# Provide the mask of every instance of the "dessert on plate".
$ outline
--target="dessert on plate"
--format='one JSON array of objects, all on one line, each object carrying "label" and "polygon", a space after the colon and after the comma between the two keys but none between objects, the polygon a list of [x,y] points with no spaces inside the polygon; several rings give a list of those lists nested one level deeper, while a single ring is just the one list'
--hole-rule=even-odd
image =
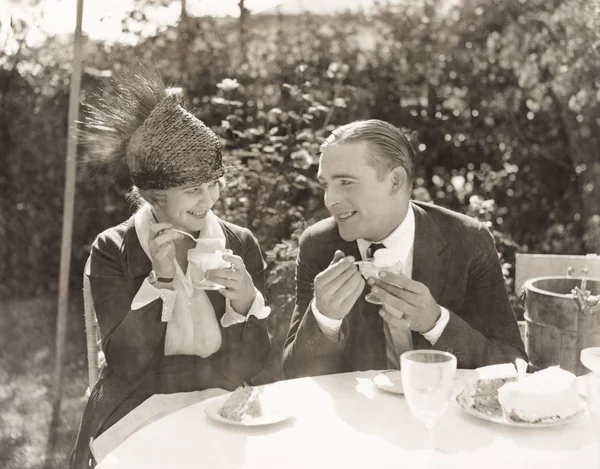
[{"label": "dessert on plate", "polygon": [[498,398],[498,389],[508,383],[517,380],[513,377],[495,378],[481,379],[473,382],[465,398],[468,398],[467,405],[477,412],[493,417],[503,417],[503,410]]},{"label": "dessert on plate", "polygon": [[259,418],[263,415],[263,408],[261,403],[259,390],[252,386],[240,386],[230,395],[219,409],[218,414],[222,417],[234,421],[240,421]]},{"label": "dessert on plate", "polygon": [[577,413],[581,407],[577,383],[575,375],[557,366],[553,366],[526,376],[518,381],[507,382],[498,389],[498,400],[506,417],[516,421],[532,423],[553,421],[567,418]]}]

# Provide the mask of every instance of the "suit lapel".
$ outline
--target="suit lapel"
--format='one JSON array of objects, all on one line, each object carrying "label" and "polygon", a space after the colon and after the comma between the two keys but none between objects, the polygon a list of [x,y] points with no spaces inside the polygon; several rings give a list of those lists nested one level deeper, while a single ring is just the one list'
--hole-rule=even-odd
[{"label": "suit lapel", "polygon": [[[450,251],[447,247],[447,244],[438,226],[428,213],[421,207],[413,203],[412,205],[415,216],[415,238],[413,252],[413,267],[412,278],[428,287],[434,299],[439,300],[446,276],[442,273],[447,270],[447,261]],[[413,343],[415,348],[430,348],[431,344],[420,334],[413,331]]]},{"label": "suit lapel", "polygon": [[135,279],[147,276],[152,269],[152,265],[150,260],[144,251],[137,235],[135,227],[134,216],[133,216],[128,220],[124,239],[124,248],[127,257],[126,259],[128,272],[130,279]]},{"label": "suit lapel", "polygon": [[347,256],[354,256],[354,258],[358,261],[362,260],[362,258],[356,241],[350,242],[345,241],[340,238],[341,242],[343,243],[343,247],[342,249],[346,257]]}]

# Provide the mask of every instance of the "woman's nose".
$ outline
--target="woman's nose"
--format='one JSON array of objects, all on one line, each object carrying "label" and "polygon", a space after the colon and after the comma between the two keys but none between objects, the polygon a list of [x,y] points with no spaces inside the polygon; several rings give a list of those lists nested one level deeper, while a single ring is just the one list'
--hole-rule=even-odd
[{"label": "woman's nose", "polygon": [[211,205],[214,201],[212,199],[211,193],[208,189],[203,187],[198,192],[198,201],[204,203],[209,202]]}]

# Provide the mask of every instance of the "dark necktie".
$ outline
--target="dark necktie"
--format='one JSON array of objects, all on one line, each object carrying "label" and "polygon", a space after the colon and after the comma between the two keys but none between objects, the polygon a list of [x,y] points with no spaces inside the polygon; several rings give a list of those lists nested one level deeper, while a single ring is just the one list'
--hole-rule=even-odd
[{"label": "dark necktie", "polygon": [[[389,368],[400,369],[399,356],[402,352],[413,349],[410,330],[391,330],[387,323],[385,321],[383,326],[386,342],[386,354],[387,364]],[[372,243],[369,248],[369,257],[373,258],[376,251],[386,247],[381,243]]]},{"label": "dark necktie", "polygon": [[369,248],[369,258],[373,258],[374,256],[374,254],[377,250],[385,248],[385,245],[381,243],[372,243]]}]

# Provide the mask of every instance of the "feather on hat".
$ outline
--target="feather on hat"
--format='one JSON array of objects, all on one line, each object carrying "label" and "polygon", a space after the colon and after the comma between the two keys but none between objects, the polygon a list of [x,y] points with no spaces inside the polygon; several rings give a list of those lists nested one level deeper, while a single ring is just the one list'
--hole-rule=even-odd
[{"label": "feather on hat", "polygon": [[201,184],[221,177],[224,173],[221,145],[215,133],[200,120],[182,107],[180,97],[167,91],[158,73],[142,67],[137,67],[120,73],[112,79],[112,86],[94,98],[87,107],[88,119],[83,128],[82,139],[86,145],[89,159],[120,167],[124,163],[134,184],[140,189],[164,189],[181,186]]}]

